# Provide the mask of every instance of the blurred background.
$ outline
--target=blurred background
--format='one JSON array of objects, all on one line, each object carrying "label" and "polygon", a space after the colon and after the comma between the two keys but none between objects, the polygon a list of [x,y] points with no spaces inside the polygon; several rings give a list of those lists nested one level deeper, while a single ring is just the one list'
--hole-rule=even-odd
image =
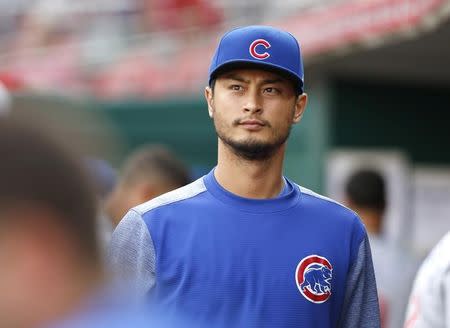
[{"label": "blurred background", "polygon": [[167,145],[188,165],[193,179],[207,173],[216,163],[216,138],[203,97],[209,62],[220,35],[229,28],[251,24],[268,24],[291,31],[300,40],[305,62],[305,82],[310,101],[303,121],[292,130],[285,167],[286,174],[301,185],[340,200],[344,199],[344,184],[351,172],[362,167],[378,169],[386,180],[388,203],[384,231],[387,238],[409,248],[421,258],[450,227],[450,136],[448,125],[450,118],[450,0],[288,0],[284,1],[190,0],[20,0],[12,1],[0,0],[0,80],[6,90],[0,92],[2,111],[45,124],[67,143],[82,150],[86,156],[106,160],[117,170],[128,155],[140,145],[154,143]]}]

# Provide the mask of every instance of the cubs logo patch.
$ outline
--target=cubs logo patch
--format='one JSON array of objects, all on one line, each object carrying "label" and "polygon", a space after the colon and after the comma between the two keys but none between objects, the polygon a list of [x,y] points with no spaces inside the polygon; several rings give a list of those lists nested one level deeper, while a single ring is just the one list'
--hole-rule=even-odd
[{"label": "cubs logo patch", "polygon": [[300,292],[308,301],[320,304],[328,300],[331,295],[331,284],[333,267],[327,259],[318,255],[311,255],[302,259],[297,266],[295,276],[297,286]]},{"label": "cubs logo patch", "polygon": [[249,49],[250,55],[256,59],[261,60],[267,59],[270,55],[267,51],[263,52],[260,52],[263,48],[268,49],[271,47],[270,43],[266,40],[262,39],[258,39],[254,41],[250,45]]}]

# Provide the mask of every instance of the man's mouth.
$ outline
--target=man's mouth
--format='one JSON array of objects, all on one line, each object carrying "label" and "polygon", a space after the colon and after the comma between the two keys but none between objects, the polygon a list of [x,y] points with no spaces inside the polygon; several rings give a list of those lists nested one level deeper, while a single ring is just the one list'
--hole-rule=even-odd
[{"label": "man's mouth", "polygon": [[258,130],[262,129],[266,124],[262,121],[257,119],[247,119],[239,121],[239,125],[240,125],[249,130],[255,131]]}]

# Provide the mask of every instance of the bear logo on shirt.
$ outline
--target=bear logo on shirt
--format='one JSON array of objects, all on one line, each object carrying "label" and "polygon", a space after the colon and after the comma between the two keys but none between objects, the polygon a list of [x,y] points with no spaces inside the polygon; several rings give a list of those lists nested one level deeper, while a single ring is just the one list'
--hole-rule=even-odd
[{"label": "bear logo on shirt", "polygon": [[310,255],[301,260],[298,265],[296,271],[296,284],[301,294],[309,301],[315,303],[322,303],[329,299],[332,287],[331,283],[332,277],[332,272],[333,268],[330,262],[324,257],[317,255]]}]

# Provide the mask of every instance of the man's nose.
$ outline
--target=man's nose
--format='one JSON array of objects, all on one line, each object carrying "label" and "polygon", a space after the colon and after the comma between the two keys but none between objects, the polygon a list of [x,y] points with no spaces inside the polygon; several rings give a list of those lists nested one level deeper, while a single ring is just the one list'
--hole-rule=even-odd
[{"label": "man's nose", "polygon": [[246,96],[246,100],[244,106],[244,110],[245,112],[256,113],[262,112],[262,101],[261,97],[256,90],[249,90],[249,91]]}]

